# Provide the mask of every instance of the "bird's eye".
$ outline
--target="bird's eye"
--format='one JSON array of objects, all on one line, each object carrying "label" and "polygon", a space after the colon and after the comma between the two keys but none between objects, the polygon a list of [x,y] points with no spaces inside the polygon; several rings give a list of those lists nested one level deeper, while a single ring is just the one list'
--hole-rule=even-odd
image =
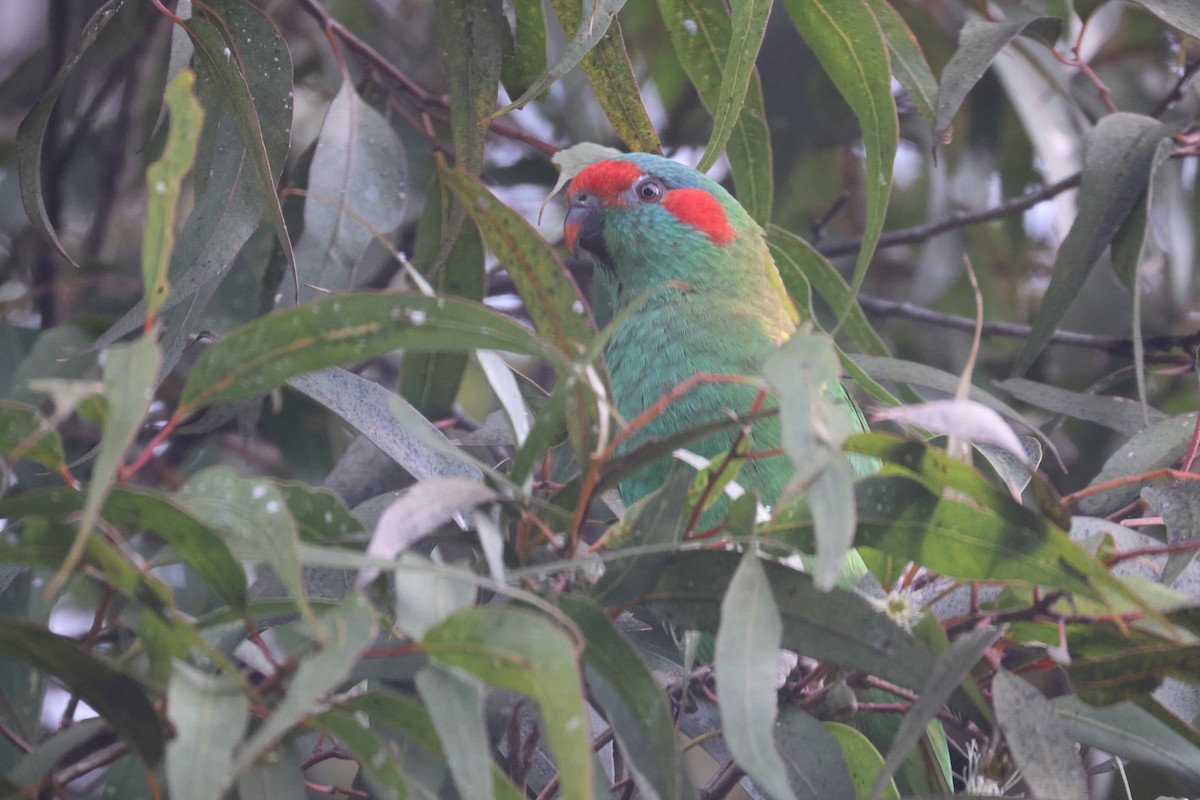
[{"label": "bird's eye", "polygon": [[646,202],[655,202],[664,194],[664,184],[657,178],[649,177],[651,178],[644,178],[635,185],[634,190],[638,198]]}]

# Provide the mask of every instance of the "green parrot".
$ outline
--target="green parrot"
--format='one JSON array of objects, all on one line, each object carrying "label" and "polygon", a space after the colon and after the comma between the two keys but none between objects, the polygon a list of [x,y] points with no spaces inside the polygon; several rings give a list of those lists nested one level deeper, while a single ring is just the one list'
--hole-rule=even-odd
[{"label": "green parrot", "polygon": [[[570,184],[564,234],[568,248],[589,252],[598,266],[593,280],[598,291],[607,294],[614,316],[635,302],[639,305],[614,330],[605,351],[616,409],[624,420],[631,421],[684,381],[697,373],[735,374],[758,378],[767,357],[795,330],[799,317],[784,287],[761,228],[720,184],[693,169],[659,156],[636,152],[593,163],[578,172]],[[760,392],[755,386],[731,383],[701,383],[671,404],[627,442],[627,450],[643,441],[751,410]],[[738,483],[756,491],[761,502],[773,507],[795,470],[787,456],[746,460],[737,476]],[[663,457],[622,481],[618,490],[627,507],[662,485],[671,461]],[[752,441],[756,451],[781,447],[780,422],[774,415],[753,424]],[[937,791],[912,758],[897,780],[903,794]],[[896,730],[898,716],[872,714],[857,722],[884,752],[891,737],[870,728]],[[724,432],[693,443],[689,448],[710,460],[729,450],[734,433]],[[863,414],[840,383],[829,388],[858,430],[867,430]],[[860,556],[851,551],[841,584],[852,587],[867,570]],[[949,781],[948,754],[941,736],[937,769]],[[856,475],[877,469],[872,459],[853,457]],[[701,524],[707,524],[714,509],[709,510]]]}]

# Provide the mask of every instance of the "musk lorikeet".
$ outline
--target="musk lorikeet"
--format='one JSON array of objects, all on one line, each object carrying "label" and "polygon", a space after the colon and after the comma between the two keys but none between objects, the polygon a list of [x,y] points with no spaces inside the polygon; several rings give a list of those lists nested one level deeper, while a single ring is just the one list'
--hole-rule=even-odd
[{"label": "musk lorikeet", "polygon": [[[764,361],[796,328],[799,316],[784,287],[761,228],[720,184],[687,166],[652,154],[634,153],[599,161],[580,170],[570,184],[564,230],[567,247],[590,252],[599,267],[593,280],[608,296],[615,316],[634,302],[638,305],[614,330],[605,351],[616,408],[626,422],[635,418],[692,375],[707,373],[760,377]],[[630,450],[643,441],[751,410],[760,393],[756,386],[732,383],[701,383],[669,405],[626,444]],[[774,506],[795,470],[786,455],[747,460],[736,477],[739,483],[756,491],[761,503]],[[671,461],[663,457],[622,481],[618,491],[627,507],[662,485]],[[780,422],[774,415],[753,424],[752,439],[756,451],[781,448]],[[692,444],[691,449],[710,460],[729,450],[734,434],[726,431]],[[867,429],[861,412],[840,384],[828,387],[859,431]],[[911,782],[898,775],[901,791],[929,792],[935,784],[918,778],[923,769],[915,763]],[[841,583],[853,586],[866,570],[861,558],[852,551]],[[898,716],[870,714],[861,727],[896,729]],[[852,464],[859,475],[876,468],[870,459],[856,458]],[[938,770],[946,776],[949,759],[941,736]],[[889,737],[878,737],[877,746],[886,749]]]}]

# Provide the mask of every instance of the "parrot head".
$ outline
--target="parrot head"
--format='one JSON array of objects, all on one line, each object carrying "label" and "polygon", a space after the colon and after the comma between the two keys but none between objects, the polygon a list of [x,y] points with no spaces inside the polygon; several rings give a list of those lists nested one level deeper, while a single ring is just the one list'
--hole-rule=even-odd
[{"label": "parrot head", "polygon": [[568,208],[564,226],[565,243],[572,251],[583,250],[594,256],[600,265],[622,284],[648,272],[664,280],[686,277],[693,280],[706,271],[717,270],[740,259],[730,257],[751,239],[761,242],[761,230],[731,195],[715,181],[685,165],[647,153],[632,153],[591,164],[575,176],[567,192]]}]

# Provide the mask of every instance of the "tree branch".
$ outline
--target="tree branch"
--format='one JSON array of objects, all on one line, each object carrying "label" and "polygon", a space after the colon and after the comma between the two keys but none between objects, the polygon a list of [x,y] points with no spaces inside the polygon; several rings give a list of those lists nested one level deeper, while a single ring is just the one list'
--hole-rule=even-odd
[{"label": "tree branch", "polygon": [[[880,237],[877,250],[896,246],[922,243],[935,236],[948,231],[988,222],[1022,212],[1077,186],[1082,174],[1078,172],[1055,183],[1011,199],[991,208],[970,212],[959,212],[923,225],[883,233]],[[849,239],[814,245],[817,250],[828,258],[850,255],[858,252],[862,241],[861,236]]]},{"label": "tree branch", "polygon": [[[914,304],[863,295],[857,299],[867,313],[878,318],[903,318],[945,328],[970,332],[975,328],[975,319],[934,311]],[[1058,331],[1053,334],[1050,341],[1055,344],[1101,350],[1114,355],[1127,356],[1133,353],[1133,339],[1129,337],[1117,337],[1068,331]],[[1200,345],[1200,332],[1186,335],[1165,335],[1146,337],[1142,341],[1146,350],[1166,354],[1179,350],[1192,351]],[[1030,334],[1032,326],[1006,322],[985,322],[982,327],[982,336],[987,337],[1024,338]],[[1153,359],[1158,362],[1175,363],[1176,358],[1161,355]]]}]

